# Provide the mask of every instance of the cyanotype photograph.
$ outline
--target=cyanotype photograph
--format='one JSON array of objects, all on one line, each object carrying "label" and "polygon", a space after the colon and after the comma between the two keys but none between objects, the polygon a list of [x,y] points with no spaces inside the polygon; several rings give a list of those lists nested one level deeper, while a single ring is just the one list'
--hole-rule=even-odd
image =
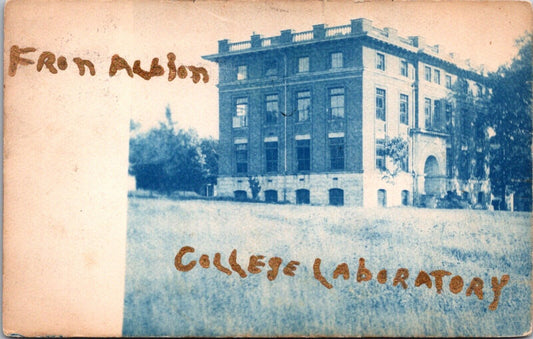
[{"label": "cyanotype photograph", "polygon": [[[525,336],[531,333],[532,233],[532,12],[530,2],[471,2],[227,1],[49,2],[22,0],[7,3],[4,53],[6,136],[4,150],[4,334],[9,335],[62,335],[144,337],[496,337]],[[55,12],[66,20],[52,20]]]}]

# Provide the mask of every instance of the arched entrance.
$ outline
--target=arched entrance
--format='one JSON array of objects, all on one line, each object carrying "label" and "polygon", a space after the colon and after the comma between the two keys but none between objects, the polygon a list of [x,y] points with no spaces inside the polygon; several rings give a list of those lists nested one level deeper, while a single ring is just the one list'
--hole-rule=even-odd
[{"label": "arched entrance", "polygon": [[429,156],[426,160],[424,168],[424,178],[425,176],[424,184],[425,195],[433,195],[433,196],[441,194],[441,178],[439,169],[439,165],[437,159],[433,156]]}]

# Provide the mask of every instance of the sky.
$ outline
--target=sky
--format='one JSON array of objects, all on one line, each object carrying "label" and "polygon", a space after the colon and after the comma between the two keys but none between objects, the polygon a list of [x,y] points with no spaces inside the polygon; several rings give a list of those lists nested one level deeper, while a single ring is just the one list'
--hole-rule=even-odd
[{"label": "sky", "polygon": [[257,1],[253,2],[227,1],[168,2],[140,1],[135,3],[132,12],[133,27],[129,33],[136,48],[125,48],[122,55],[132,64],[135,59],[141,60],[141,66],[147,68],[152,58],[159,57],[161,66],[167,63],[166,54],[172,51],[177,57],[176,64],[192,65],[206,67],[210,77],[209,82],[193,84],[190,79],[176,79],[170,83],[165,76],[147,81],[136,76],[131,86],[132,92],[131,117],[141,124],[141,130],[146,130],[165,119],[165,107],[169,106],[179,127],[195,129],[200,136],[218,138],[218,96],[217,92],[218,72],[217,64],[204,60],[202,56],[217,53],[218,40],[227,39],[233,42],[248,40],[253,32],[267,36],[277,36],[283,28],[298,31],[312,30],[312,25],[322,23],[332,26],[349,24],[350,20],[362,17],[372,20],[372,24],[380,28],[388,27],[397,28],[399,36],[405,37],[415,35],[425,36],[427,44],[439,44],[464,59],[470,58],[474,64],[484,64],[489,71],[496,70],[498,66],[510,61],[516,52],[515,40],[527,31],[532,31],[532,15],[530,5],[526,2],[394,2],[384,1],[367,3],[343,1]]}]

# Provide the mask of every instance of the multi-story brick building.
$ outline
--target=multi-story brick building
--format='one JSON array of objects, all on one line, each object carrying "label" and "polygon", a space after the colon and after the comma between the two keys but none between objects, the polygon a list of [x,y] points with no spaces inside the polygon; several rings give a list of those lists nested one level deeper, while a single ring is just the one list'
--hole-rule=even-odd
[{"label": "multi-story brick building", "polygon": [[[286,201],[300,203],[371,206],[389,206],[415,204],[430,204],[448,191],[453,191],[465,199],[482,207],[489,206],[490,186],[487,173],[487,136],[484,130],[469,138],[481,118],[472,105],[462,105],[453,94],[458,83],[466,85],[465,98],[480,98],[484,92],[483,75],[438,46],[427,45],[422,37],[402,38],[393,28],[377,29],[366,19],[355,19],[348,25],[328,28],[324,25],[314,25],[313,30],[299,33],[284,29],[279,36],[265,38],[254,33],[249,41],[233,43],[220,39],[217,54],[204,56],[219,65],[219,116],[220,138],[218,194],[239,198],[250,197],[249,176],[257,177],[261,186],[260,198],[269,201]],[[390,140],[396,140],[396,146],[407,146],[407,154],[392,161]]]}]

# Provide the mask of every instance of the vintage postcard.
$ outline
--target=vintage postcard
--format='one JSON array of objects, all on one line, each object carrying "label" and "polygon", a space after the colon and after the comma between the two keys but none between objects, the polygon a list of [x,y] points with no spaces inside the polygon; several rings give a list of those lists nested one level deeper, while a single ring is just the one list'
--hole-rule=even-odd
[{"label": "vintage postcard", "polygon": [[531,334],[532,233],[531,97],[533,13],[530,2],[276,1],[76,1],[12,0],[5,3],[4,94],[3,332],[9,336],[197,336],[202,337],[263,336],[510,337]]}]

